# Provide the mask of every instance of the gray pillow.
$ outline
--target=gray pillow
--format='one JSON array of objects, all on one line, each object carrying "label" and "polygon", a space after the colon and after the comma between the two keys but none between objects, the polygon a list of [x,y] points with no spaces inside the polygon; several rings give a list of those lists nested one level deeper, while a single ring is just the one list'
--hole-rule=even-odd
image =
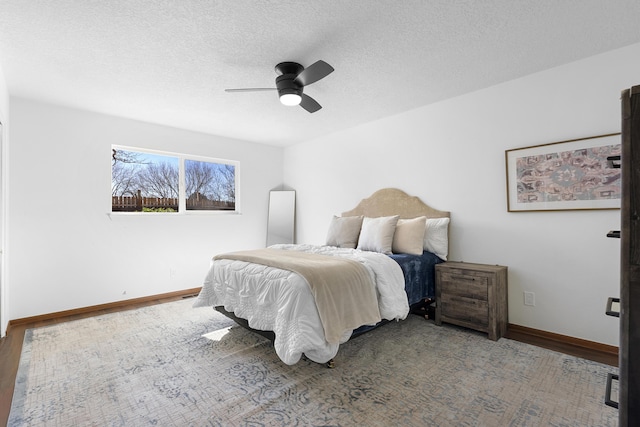
[{"label": "gray pillow", "polygon": [[343,248],[356,248],[363,220],[363,216],[338,217],[334,216],[330,224],[325,245]]}]

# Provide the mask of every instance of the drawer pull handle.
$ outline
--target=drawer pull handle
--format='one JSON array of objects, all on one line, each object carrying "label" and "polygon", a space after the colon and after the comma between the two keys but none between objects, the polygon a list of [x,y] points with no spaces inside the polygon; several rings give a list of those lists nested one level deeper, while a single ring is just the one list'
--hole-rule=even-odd
[{"label": "drawer pull handle", "polygon": [[620,317],[620,312],[618,311],[613,310],[612,307],[613,303],[618,303],[620,302],[620,298],[616,298],[610,297],[607,301],[606,311],[606,315],[616,317]]},{"label": "drawer pull handle", "polygon": [[605,404],[611,407],[618,409],[618,402],[612,400],[611,397],[612,381],[615,380],[619,380],[619,376],[615,374],[610,373],[608,374],[607,375],[607,379],[605,397]]},{"label": "drawer pull handle", "polygon": [[469,281],[475,281],[476,279],[475,277],[463,276],[458,276],[452,275],[451,277],[456,280]]},{"label": "drawer pull handle", "polygon": [[609,168],[621,168],[621,158],[620,154],[615,156],[610,156],[606,158],[608,165]]}]

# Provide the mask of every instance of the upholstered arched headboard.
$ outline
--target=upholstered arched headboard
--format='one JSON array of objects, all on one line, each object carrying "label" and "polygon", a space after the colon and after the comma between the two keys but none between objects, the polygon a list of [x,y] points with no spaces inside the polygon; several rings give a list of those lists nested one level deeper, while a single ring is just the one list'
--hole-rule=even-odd
[{"label": "upholstered arched headboard", "polygon": [[450,218],[450,212],[437,210],[427,205],[415,196],[410,196],[402,190],[391,188],[385,188],[375,192],[371,196],[360,201],[358,205],[353,209],[342,213],[342,217],[351,216],[380,217],[398,215],[403,219],[407,219],[425,216],[428,218]]}]

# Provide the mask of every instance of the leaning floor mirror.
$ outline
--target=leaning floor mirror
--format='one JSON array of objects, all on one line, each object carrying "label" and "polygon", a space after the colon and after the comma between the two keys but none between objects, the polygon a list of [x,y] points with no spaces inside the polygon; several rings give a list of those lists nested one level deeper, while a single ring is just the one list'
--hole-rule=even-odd
[{"label": "leaning floor mirror", "polygon": [[289,190],[275,191],[270,191],[268,218],[267,239],[266,246],[282,243],[294,243],[295,223],[295,191]]}]

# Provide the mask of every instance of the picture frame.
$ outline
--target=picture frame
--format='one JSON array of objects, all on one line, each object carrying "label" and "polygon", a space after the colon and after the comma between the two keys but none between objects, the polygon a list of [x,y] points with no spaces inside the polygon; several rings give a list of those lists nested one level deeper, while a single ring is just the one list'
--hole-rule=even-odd
[{"label": "picture frame", "polygon": [[621,180],[620,169],[609,158],[621,155],[620,133],[608,134],[513,149],[505,150],[507,194],[507,212],[581,210],[602,209],[619,209],[621,200]]}]

